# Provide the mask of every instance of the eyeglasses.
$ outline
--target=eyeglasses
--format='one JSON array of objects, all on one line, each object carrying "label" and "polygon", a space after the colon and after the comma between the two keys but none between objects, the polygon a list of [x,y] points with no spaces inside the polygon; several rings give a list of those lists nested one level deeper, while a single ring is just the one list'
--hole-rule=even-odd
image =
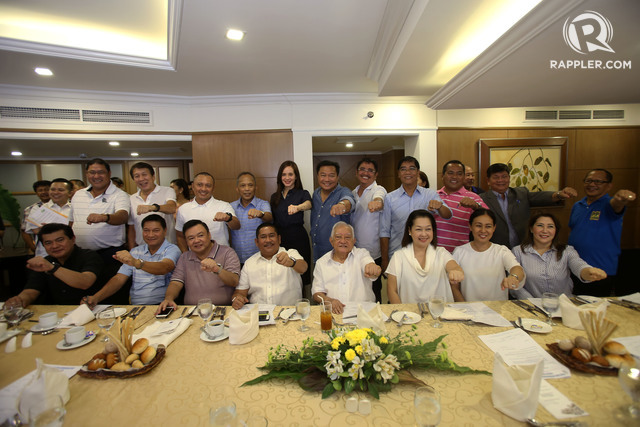
[{"label": "eyeglasses", "polygon": [[411,171],[409,172],[414,172],[418,169],[414,166],[410,166],[412,167],[403,167],[399,169],[401,173],[402,172],[406,172]]},{"label": "eyeglasses", "polygon": [[361,167],[362,168],[358,168],[358,171],[361,172],[375,173],[376,171],[374,169]]},{"label": "eyeglasses", "polygon": [[584,179],[583,183],[584,182],[586,184],[592,184],[601,185],[605,183],[609,183],[610,181],[601,180],[589,179]]}]

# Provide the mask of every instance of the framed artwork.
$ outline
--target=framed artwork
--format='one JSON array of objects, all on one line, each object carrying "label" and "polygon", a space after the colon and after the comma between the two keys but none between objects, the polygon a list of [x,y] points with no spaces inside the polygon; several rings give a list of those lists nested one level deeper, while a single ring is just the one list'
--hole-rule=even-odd
[{"label": "framed artwork", "polygon": [[566,186],[567,156],[567,137],[544,137],[538,138],[479,139],[479,144],[481,179],[481,186],[485,189],[489,188],[486,175],[487,168],[493,163],[505,163],[509,168],[511,187],[525,186],[531,191],[558,191]]}]

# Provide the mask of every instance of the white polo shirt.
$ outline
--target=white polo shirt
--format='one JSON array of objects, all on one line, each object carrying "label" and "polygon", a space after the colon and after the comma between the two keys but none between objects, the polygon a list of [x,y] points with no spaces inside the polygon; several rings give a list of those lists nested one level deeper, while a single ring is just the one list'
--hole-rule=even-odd
[{"label": "white polo shirt", "polygon": [[362,196],[358,196],[358,192],[360,185],[355,188],[352,193],[356,201],[355,209],[351,216],[351,224],[354,228],[357,246],[368,250],[372,258],[376,259],[381,257],[379,229],[379,224],[382,213],[382,210],[377,212],[370,212],[368,205],[373,199],[380,198],[383,202],[387,193],[385,188],[379,185],[374,181],[370,186],[363,190]]},{"label": "white polo shirt", "polygon": [[[68,224],[72,217],[72,210],[71,205],[69,200],[64,206],[59,206],[51,200],[40,207],[41,208],[34,207],[31,211],[32,214],[36,209],[41,209],[44,207],[51,209],[51,210],[60,214],[58,220],[54,221],[50,221],[50,223],[54,223]],[[47,253],[39,239],[37,239],[35,254],[35,256],[39,256],[43,257],[47,256]]]},{"label": "white polo shirt", "polygon": [[312,289],[312,295],[318,292],[325,293],[328,297],[337,299],[344,304],[348,302],[375,302],[375,296],[372,289],[372,283],[374,279],[367,278],[364,274],[364,267],[368,264],[375,262],[367,249],[354,247],[343,264],[332,260],[333,250],[322,256],[316,263],[314,274]]},{"label": "white polo shirt", "polygon": [[235,211],[229,203],[211,197],[205,204],[198,204],[195,199],[182,205],[178,210],[175,227],[176,230],[182,232],[184,224],[188,221],[194,219],[198,219],[207,224],[213,240],[222,245],[229,246],[229,235],[227,223],[213,220],[215,214],[219,212],[230,213],[236,217]]},{"label": "white polo shirt", "polygon": [[[259,251],[246,260],[240,275],[239,283],[236,289],[241,290],[248,290],[250,303],[273,304],[283,306],[295,305],[296,301],[302,297],[302,284],[301,275],[291,267],[284,266],[276,262],[276,254],[269,260],[263,257]],[[278,253],[285,252],[292,258],[300,261],[303,257],[294,249],[287,250],[280,246]]]},{"label": "white polo shirt", "polygon": [[143,219],[147,216],[153,214],[159,215],[165,219],[167,226],[166,240],[176,245],[176,237],[174,219],[173,215],[160,212],[151,212],[139,215],[137,213],[137,207],[140,205],[154,205],[152,204],[164,205],[168,200],[176,201],[175,191],[171,188],[157,185],[147,197],[146,201],[140,196],[141,191],[140,189],[135,193],[130,196],[131,209],[129,217],[128,224],[135,226],[136,245],[139,246],[144,244],[142,233],[142,228],[141,224]]},{"label": "white polo shirt", "polygon": [[113,183],[110,183],[105,192],[94,198],[90,191],[90,187],[77,191],[72,199],[71,204],[73,212],[73,230],[76,237],[76,243],[80,248],[95,250],[122,246],[126,240],[126,224],[116,225],[111,225],[104,222],[91,224],[87,224],[87,216],[92,213],[112,215],[118,211],[124,210],[130,213],[130,202],[129,195],[116,187]]}]

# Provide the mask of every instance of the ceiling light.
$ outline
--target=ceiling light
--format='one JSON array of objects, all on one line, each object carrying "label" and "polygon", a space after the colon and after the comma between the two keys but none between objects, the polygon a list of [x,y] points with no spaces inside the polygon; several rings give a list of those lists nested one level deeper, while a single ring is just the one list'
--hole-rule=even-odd
[{"label": "ceiling light", "polygon": [[22,152],[18,151],[12,151],[11,154],[13,156],[22,156]]},{"label": "ceiling light", "polygon": [[110,141],[109,144],[111,146],[118,146],[121,144],[117,141]]},{"label": "ceiling light", "polygon": [[136,152],[132,152],[131,155],[133,157],[138,157],[139,155],[140,154]]},{"label": "ceiling light", "polygon": [[53,72],[48,68],[38,67],[33,70],[37,73],[36,74],[43,76],[52,76],[53,74]]},{"label": "ceiling light", "polygon": [[353,143],[347,143],[346,142],[345,147],[350,148],[354,147],[353,146]]},{"label": "ceiling light", "polygon": [[226,32],[226,37],[231,40],[234,40],[239,41],[243,39],[245,34],[246,33],[240,30],[230,29]]}]

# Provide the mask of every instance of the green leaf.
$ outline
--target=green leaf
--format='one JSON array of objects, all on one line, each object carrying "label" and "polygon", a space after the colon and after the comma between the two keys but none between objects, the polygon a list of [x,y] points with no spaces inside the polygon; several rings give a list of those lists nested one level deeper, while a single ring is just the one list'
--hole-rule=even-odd
[{"label": "green leaf", "polygon": [[526,185],[528,181],[528,178],[525,176],[522,181],[524,186],[525,185]]},{"label": "green leaf", "polygon": [[533,186],[531,190],[533,191],[537,189],[538,185],[537,187],[537,184]]},{"label": "green leaf", "polygon": [[339,380],[336,380],[332,381],[332,383],[333,386],[336,391],[342,390],[342,382]]},{"label": "green leaf", "polygon": [[355,388],[356,382],[351,378],[349,378],[345,380],[344,385],[344,391],[346,394],[350,394],[353,390]]},{"label": "green leaf", "polygon": [[528,165],[524,164],[526,165],[523,165],[523,169],[522,167],[524,175],[528,175],[528,171],[529,171]]},{"label": "green leaf", "polygon": [[550,158],[545,158],[545,162],[551,167],[552,167],[552,165],[549,159]]},{"label": "green leaf", "polygon": [[325,372],[322,371],[316,368],[310,368],[304,371],[305,375],[299,378],[298,379],[298,383],[303,390],[310,391],[320,391],[324,389],[330,381]]},{"label": "green leaf", "polygon": [[520,187],[522,184],[522,180],[519,176],[516,180],[516,184],[515,185],[516,187]]},{"label": "green leaf", "polygon": [[507,165],[508,172],[510,173],[513,167],[512,163],[509,162]]},{"label": "green leaf", "polygon": [[15,229],[19,231],[21,228],[21,219],[20,221],[21,208],[17,200],[13,195],[0,184],[0,213],[3,219],[10,222]]},{"label": "green leaf", "polygon": [[322,391],[322,399],[324,399],[332,395],[336,390],[332,384],[330,383],[326,385]]},{"label": "green leaf", "polygon": [[540,171],[537,171],[538,174],[541,178],[543,175],[544,174]]},{"label": "green leaf", "polygon": [[280,371],[272,371],[268,373],[254,379],[246,382],[242,384],[242,386],[249,385],[254,385],[262,382],[268,380],[275,378],[291,378],[297,380],[306,374],[298,372]]},{"label": "green leaf", "polygon": [[531,170],[530,171],[530,175],[533,180],[535,178],[535,174],[533,169]]},{"label": "green leaf", "polygon": [[520,168],[515,168],[511,170],[510,174],[513,175],[514,175],[520,172]]},{"label": "green leaf", "polygon": [[543,161],[543,157],[541,156],[540,156],[534,161],[534,165],[537,165]]},{"label": "green leaf", "polygon": [[550,174],[547,172],[546,172],[543,177],[543,182],[546,183],[547,183],[550,177]]},{"label": "green leaf", "polygon": [[373,382],[369,382],[368,385],[368,391],[374,398],[379,399],[379,394],[377,386]]}]

